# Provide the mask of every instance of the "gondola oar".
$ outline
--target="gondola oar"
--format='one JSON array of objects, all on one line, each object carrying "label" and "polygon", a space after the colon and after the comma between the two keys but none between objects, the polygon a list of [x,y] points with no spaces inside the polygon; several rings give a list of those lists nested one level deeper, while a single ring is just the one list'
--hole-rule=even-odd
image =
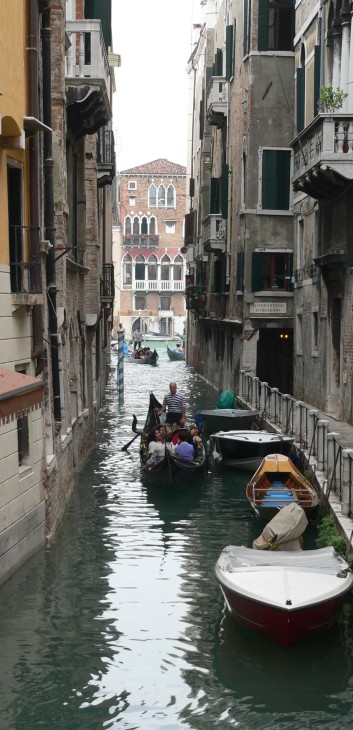
[{"label": "gondola oar", "polygon": [[129,442],[122,447],[121,446],[121,450],[126,451],[136,438],[137,439],[142,434],[138,433],[129,441]]}]

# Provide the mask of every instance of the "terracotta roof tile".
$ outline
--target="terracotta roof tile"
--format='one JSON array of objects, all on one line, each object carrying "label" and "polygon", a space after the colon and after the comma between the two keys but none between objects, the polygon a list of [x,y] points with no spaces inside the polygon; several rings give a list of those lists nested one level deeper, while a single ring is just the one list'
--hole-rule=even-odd
[{"label": "terracotta roof tile", "polygon": [[139,175],[186,175],[186,167],[170,161],[164,158],[159,158],[159,159],[134,167],[121,171],[119,175],[128,175],[130,176],[134,174]]}]

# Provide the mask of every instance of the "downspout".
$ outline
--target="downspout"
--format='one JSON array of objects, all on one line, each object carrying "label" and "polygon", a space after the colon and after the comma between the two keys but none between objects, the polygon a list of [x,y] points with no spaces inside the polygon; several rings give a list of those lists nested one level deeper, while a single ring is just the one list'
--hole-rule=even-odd
[{"label": "downspout", "polygon": [[[39,192],[40,188],[38,132],[29,137],[28,143],[29,159],[29,249],[28,255],[30,264],[29,277],[41,281],[40,262],[40,239]],[[28,112],[31,117],[39,118],[38,82],[39,78],[38,67],[39,47],[39,23],[38,0],[29,0],[27,16],[28,24],[27,44],[28,62]],[[35,371],[36,376],[42,372],[43,368],[43,305],[37,304],[32,307],[32,358],[37,360]]]},{"label": "downspout", "polygon": [[[61,410],[59,366],[58,338],[57,334],[56,293],[55,250],[54,206],[53,173],[52,132],[44,132],[44,220],[46,240],[51,244],[47,257],[46,265],[47,297],[49,332],[51,355],[52,382],[54,406],[54,421],[61,421]],[[50,7],[43,12],[42,21],[42,54],[43,76],[43,121],[48,127],[52,127],[51,105],[52,101],[51,86],[51,44]]]}]

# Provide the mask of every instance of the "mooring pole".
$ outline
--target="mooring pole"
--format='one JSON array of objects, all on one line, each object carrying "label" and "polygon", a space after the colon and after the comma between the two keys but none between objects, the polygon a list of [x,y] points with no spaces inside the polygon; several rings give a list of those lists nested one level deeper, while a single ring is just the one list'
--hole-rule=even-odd
[{"label": "mooring pole", "polygon": [[119,400],[122,402],[124,401],[124,329],[121,327],[119,327],[118,332],[118,353],[117,376],[117,384]]}]

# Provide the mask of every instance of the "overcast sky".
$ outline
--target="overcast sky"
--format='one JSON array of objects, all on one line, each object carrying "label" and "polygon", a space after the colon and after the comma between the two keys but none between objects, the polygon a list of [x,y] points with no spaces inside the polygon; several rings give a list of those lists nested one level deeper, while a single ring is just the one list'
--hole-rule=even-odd
[{"label": "overcast sky", "polygon": [[201,13],[199,0],[112,0],[113,52],[121,55],[121,67],[115,71],[117,89],[114,96],[113,111],[113,127],[116,140],[117,167],[119,171],[165,157],[174,163],[186,165],[187,145],[188,77],[186,72],[187,62],[192,50],[192,22],[199,22]]}]

